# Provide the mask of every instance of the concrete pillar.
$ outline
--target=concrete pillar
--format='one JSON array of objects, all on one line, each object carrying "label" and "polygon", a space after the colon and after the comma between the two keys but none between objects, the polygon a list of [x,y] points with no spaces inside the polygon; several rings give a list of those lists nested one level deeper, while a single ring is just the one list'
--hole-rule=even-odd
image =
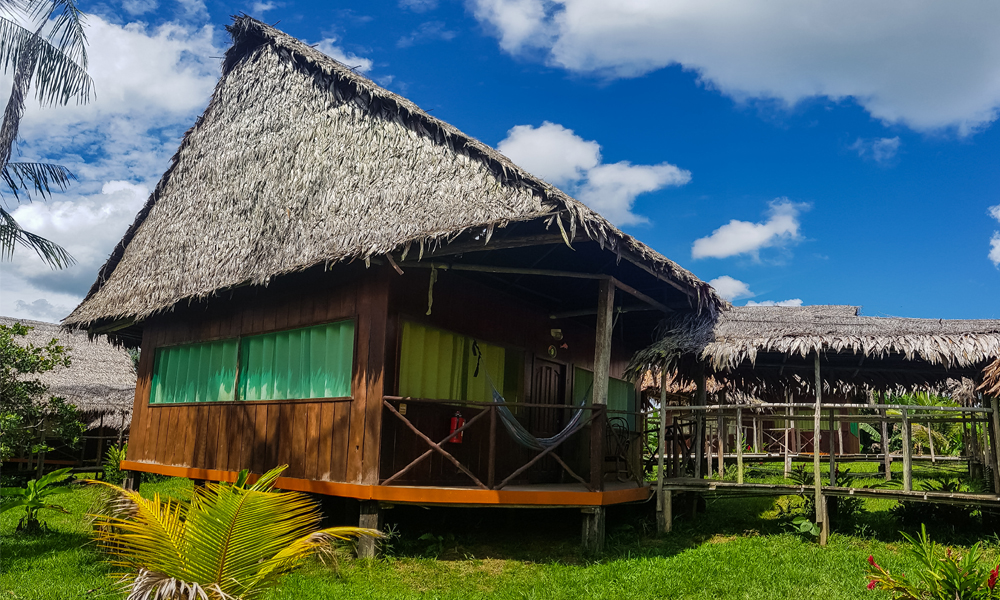
[{"label": "concrete pillar", "polygon": [[582,509],[582,544],[585,551],[589,554],[598,554],[603,553],[605,537],[605,508],[602,506],[595,506]]},{"label": "concrete pillar", "polygon": [[[383,524],[383,514],[378,501],[374,500],[360,501],[360,506],[359,527],[373,529],[381,531]],[[369,537],[363,537],[358,541],[357,548],[357,553],[359,558],[375,558],[377,550],[377,541]]]}]

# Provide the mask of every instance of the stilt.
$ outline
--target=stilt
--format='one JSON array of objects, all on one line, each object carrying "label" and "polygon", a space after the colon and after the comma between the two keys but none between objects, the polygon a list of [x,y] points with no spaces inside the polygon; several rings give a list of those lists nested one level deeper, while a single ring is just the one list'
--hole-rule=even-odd
[{"label": "stilt", "polygon": [[661,368],[661,386],[659,413],[657,469],[657,533],[663,533],[670,530],[670,517],[667,506],[672,500],[669,492],[665,492],[663,488],[664,472],[664,458],[666,435],[666,383],[667,379],[666,368]]},{"label": "stilt", "polygon": [[[815,375],[815,394],[813,452],[813,469],[815,493],[816,524],[820,526],[824,533],[827,529],[827,523],[825,501],[822,492],[821,463],[820,455],[821,441],[821,417],[822,385],[819,350],[816,351],[814,367]],[[821,546],[826,544],[826,536],[821,532],[820,540]]]},{"label": "stilt", "polygon": [[[694,448],[695,458],[695,470],[694,477],[701,480],[703,472],[704,448],[706,436],[705,427],[705,411],[696,411],[695,418],[695,433]],[[704,365],[699,364],[699,371],[696,377],[696,382],[697,388],[695,401],[697,406],[706,406],[706,385],[704,369]]]},{"label": "stilt", "polygon": [[744,483],[743,445],[742,434],[742,413],[741,408],[737,408],[736,415],[737,413],[736,420],[737,425],[736,432],[737,458],[737,481],[740,485]]},{"label": "stilt", "polygon": [[[881,424],[882,446],[884,458],[885,480],[891,482],[891,468],[892,458],[889,449],[889,432],[887,414],[884,408],[879,411],[882,417]],[[885,398],[883,393],[879,391],[879,396],[880,404],[885,404]]]},{"label": "stilt", "polygon": [[990,401],[991,412],[990,417],[990,422],[992,426],[990,433],[990,444],[987,449],[990,457],[990,462],[993,472],[994,495],[1000,493],[1000,399],[993,397]]},{"label": "stilt", "polygon": [[[784,443],[784,477],[788,478],[791,473],[791,462],[792,426],[792,422],[789,418],[785,420]],[[785,395],[786,401],[790,405],[786,407],[786,416],[790,417],[792,414],[790,395],[786,389]]]},{"label": "stilt", "polygon": [[902,417],[902,429],[903,477],[903,487],[904,491],[912,491],[912,454],[911,432],[907,409],[903,408],[901,411]]},{"label": "stilt", "polygon": [[582,542],[584,550],[589,554],[599,554],[603,552],[605,537],[605,508],[602,506],[595,506],[582,509]]},{"label": "stilt", "polygon": [[130,491],[138,492],[141,484],[142,476],[142,472],[138,471],[127,471],[125,479],[123,483],[123,488]]},{"label": "stilt", "polygon": [[830,530],[829,521],[829,514],[827,501],[827,497],[824,493],[820,495],[821,500],[817,506],[817,514],[821,516],[819,542],[821,546],[827,545]]},{"label": "stilt", "polygon": [[[359,527],[373,529],[381,531],[383,524],[382,520],[383,514],[378,501],[374,500],[366,500],[360,502],[360,506]],[[359,558],[375,558],[377,550],[377,543],[375,539],[368,537],[361,537],[357,544],[357,554]]]}]

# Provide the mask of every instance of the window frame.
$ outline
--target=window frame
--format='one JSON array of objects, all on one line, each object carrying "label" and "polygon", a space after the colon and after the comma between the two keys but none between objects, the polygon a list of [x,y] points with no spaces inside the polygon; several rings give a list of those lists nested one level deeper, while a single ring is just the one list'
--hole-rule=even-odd
[{"label": "window frame", "polygon": [[[358,316],[347,317],[314,323],[305,326],[275,329],[239,335],[234,337],[218,336],[192,341],[187,341],[160,345],[153,348],[154,355],[149,376],[149,388],[146,394],[146,406],[152,408],[170,407],[256,405],[278,404],[350,402],[354,400],[358,349]],[[340,323],[351,321],[354,326],[350,380],[350,395],[341,397],[276,399],[268,400],[245,400],[241,397],[240,388],[242,368],[243,340],[247,338]],[[152,402],[152,380],[155,372],[160,350],[170,348],[218,342],[236,339],[236,364],[233,393],[234,400],[220,401],[184,402]]]}]

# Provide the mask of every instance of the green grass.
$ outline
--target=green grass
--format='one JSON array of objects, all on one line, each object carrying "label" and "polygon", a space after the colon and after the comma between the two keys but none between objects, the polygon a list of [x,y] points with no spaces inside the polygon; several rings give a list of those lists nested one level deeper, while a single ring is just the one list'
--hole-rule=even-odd
[{"label": "green grass", "polygon": [[[900,551],[899,526],[886,500],[866,500],[866,511],[856,520],[841,525],[825,548],[787,532],[785,525],[790,517],[779,509],[790,500],[770,498],[710,499],[704,512],[693,518],[680,499],[673,533],[660,537],[650,536],[651,516],[640,506],[609,511],[607,551],[601,559],[590,559],[579,551],[579,511],[506,509],[453,511],[399,507],[387,512],[387,518],[402,535],[391,541],[393,556],[375,561],[342,560],[332,569],[315,563],[287,577],[281,586],[267,595],[267,600],[301,600],[337,598],[495,598],[500,599],[563,598],[656,599],[671,598],[815,598],[824,600],[888,598],[865,590],[865,561],[870,553],[893,571],[911,572],[917,565]],[[44,517],[53,532],[31,539],[12,533],[18,517],[14,510],[0,516],[0,599],[122,598],[106,565],[89,541],[87,524],[82,517],[96,496],[94,489],[74,487],[72,492],[55,498],[74,513],[70,515],[50,513]],[[936,522],[929,532],[937,542],[967,546],[985,535],[981,530],[961,531]],[[191,482],[179,478],[142,486],[142,492],[184,497],[190,493]],[[990,560],[996,560],[998,545],[986,544]],[[433,533],[435,540],[419,540],[422,533]]]}]

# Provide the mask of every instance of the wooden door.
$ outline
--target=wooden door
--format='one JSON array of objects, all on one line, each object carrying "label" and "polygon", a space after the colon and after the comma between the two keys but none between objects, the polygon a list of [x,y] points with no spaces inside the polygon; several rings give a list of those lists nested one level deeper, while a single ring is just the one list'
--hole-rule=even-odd
[{"label": "wooden door", "polygon": [[[542,359],[536,358],[534,362],[531,398],[530,402],[536,404],[565,404],[566,382],[566,369],[565,365]],[[548,437],[560,432],[566,420],[565,410],[554,408],[530,409],[528,429],[537,437]]]}]

